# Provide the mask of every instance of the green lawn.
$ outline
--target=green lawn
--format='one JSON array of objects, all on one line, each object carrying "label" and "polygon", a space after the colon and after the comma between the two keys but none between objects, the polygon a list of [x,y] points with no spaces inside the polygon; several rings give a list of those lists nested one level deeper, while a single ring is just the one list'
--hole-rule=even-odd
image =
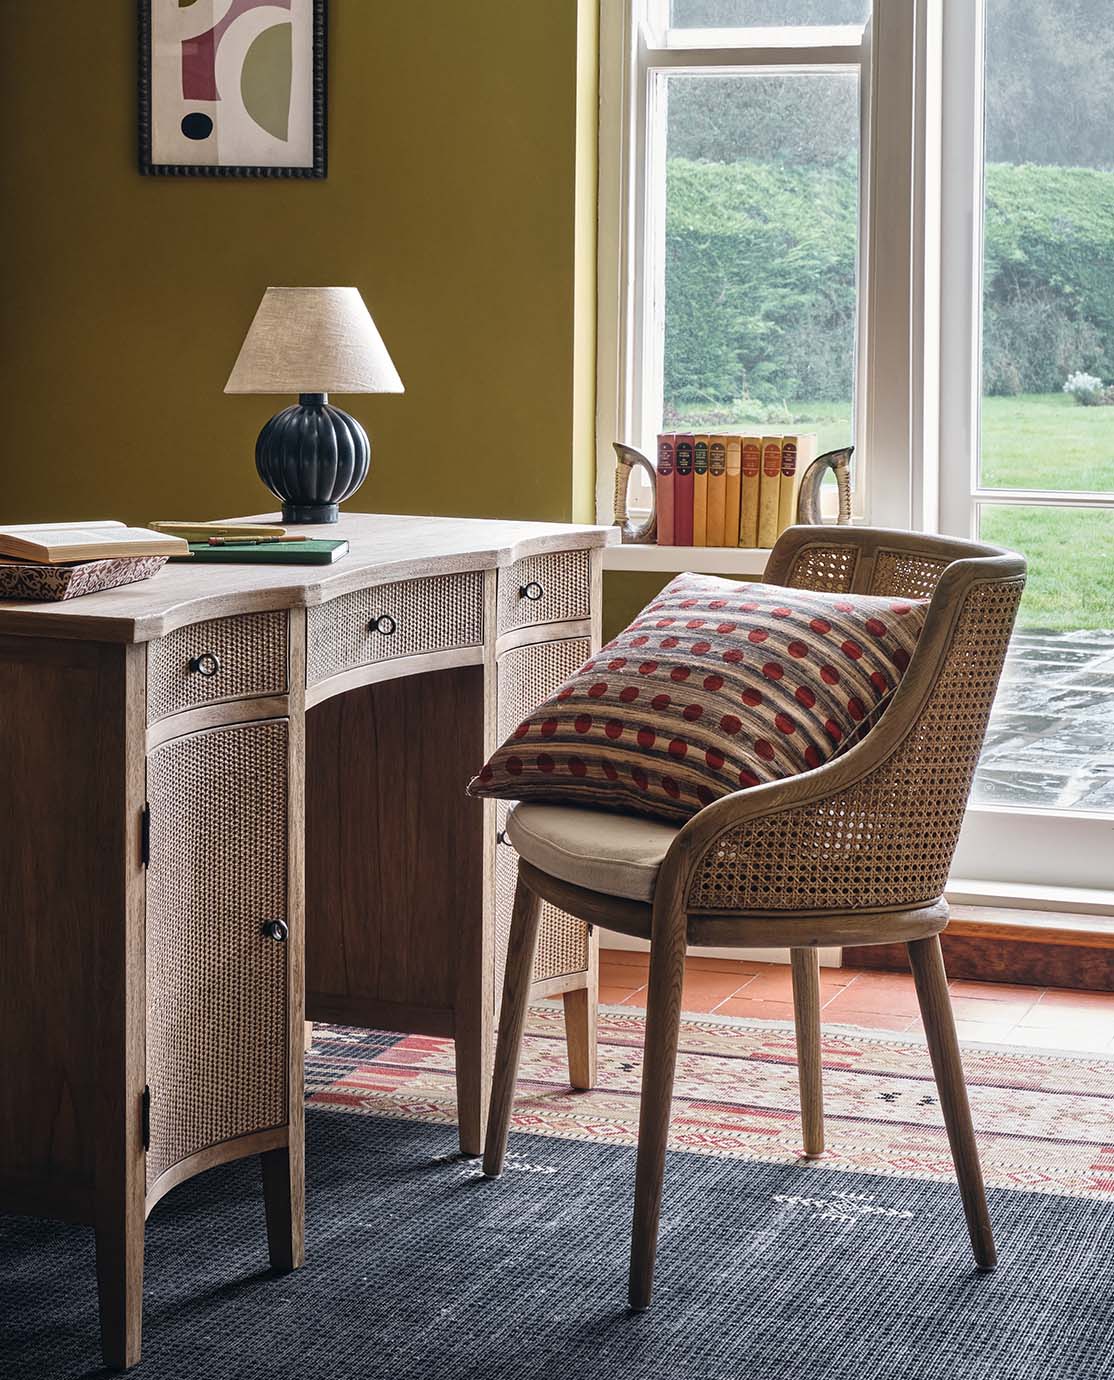
[{"label": "green lawn", "polygon": [[[1030,575],[1021,613],[1021,624],[1031,628],[1078,629],[1114,628],[1114,509],[1042,508],[1027,506],[983,507],[980,533],[986,540],[1021,551],[1029,561]],[[988,488],[1074,489],[1092,491],[1114,491],[1114,407],[1082,407],[1066,394],[987,398],[983,404],[982,485]]]},{"label": "green lawn", "polygon": [[1114,491],[1114,407],[1082,407],[1066,394],[986,398],[983,403],[982,483],[984,487]]},{"label": "green lawn", "polygon": [[711,410],[703,404],[680,406],[670,418],[669,428],[678,431],[688,430],[722,434],[777,435],[797,431],[817,434],[817,455],[852,442],[851,402],[792,403],[784,407],[764,407],[742,400],[734,405],[723,405]]},{"label": "green lawn", "polygon": [[[1114,629],[1114,509],[1098,510],[986,505],[981,516],[981,534],[985,540],[1021,551],[1029,559],[1030,571],[1020,622],[1031,629]],[[1114,407],[1082,407],[1066,394],[987,398],[983,402],[982,484],[987,488],[1072,489],[1114,493]],[[846,444],[850,438],[850,403],[795,403],[760,423],[753,405],[744,402],[710,416],[705,409],[681,408],[675,425],[719,432],[741,431],[775,433],[780,430],[816,431],[819,453]]]}]

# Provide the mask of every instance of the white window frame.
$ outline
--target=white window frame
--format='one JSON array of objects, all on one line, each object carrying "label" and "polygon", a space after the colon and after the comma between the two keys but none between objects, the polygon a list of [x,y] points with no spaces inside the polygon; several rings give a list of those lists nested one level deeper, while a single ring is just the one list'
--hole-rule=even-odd
[{"label": "white window frame", "polygon": [[[1114,508],[1114,494],[983,489],[980,482],[983,222],[983,128],[985,57],[985,0],[942,0],[942,81],[939,113],[942,143],[947,152],[940,181],[939,220],[941,239],[939,370],[939,426],[949,443],[940,467],[940,530],[963,538],[976,536],[981,505],[1026,504],[1079,508]],[[978,804],[969,807],[953,866],[953,877],[963,878],[963,890],[1021,903],[1089,907],[1103,894],[1108,905],[1114,885],[1114,814]]]},{"label": "white window frame", "polygon": [[[925,39],[937,0],[874,0],[874,17],[861,34],[857,28],[668,31],[668,0],[601,0],[599,247],[597,426],[597,513],[599,522],[613,522],[614,440],[626,441],[653,455],[661,398],[663,265],[652,249],[663,241],[664,189],[652,183],[664,175],[662,112],[654,109],[655,72],[837,70],[857,69],[861,75],[861,189],[858,356],[855,440],[861,462],[856,475],[856,520],[897,527],[919,526],[934,518],[935,474],[925,470],[936,413],[923,396],[924,359],[935,354],[921,327],[927,264],[933,248],[920,229],[927,159],[924,93],[928,74]],[[669,568],[668,547],[635,554],[628,548],[609,551],[604,563],[618,567]],[[761,572],[764,554],[709,552],[706,569]]]},{"label": "white window frame", "polygon": [[[863,117],[856,440],[859,464],[857,521],[971,537],[977,520],[981,341],[983,0],[877,0],[859,55]],[[653,133],[647,78],[650,70],[790,68],[815,59],[839,59],[846,36],[813,30],[803,48],[801,32],[768,31],[762,44],[750,33],[702,31],[695,49],[692,35],[668,35],[663,24],[667,0],[601,0],[597,480],[598,521],[613,521],[614,439],[654,450],[645,401],[646,388],[661,390],[659,376],[646,383],[644,340],[663,286],[646,273],[648,228],[659,211],[646,184],[647,148]],[[1090,909],[1111,904],[1110,856],[1114,855],[1114,817],[980,805],[968,810],[948,892],[957,899]],[[761,574],[766,552],[685,552],[685,569]],[[671,548],[609,547],[605,567],[676,570]],[[1108,507],[1110,495],[1037,495],[1015,492],[1008,499]]]}]

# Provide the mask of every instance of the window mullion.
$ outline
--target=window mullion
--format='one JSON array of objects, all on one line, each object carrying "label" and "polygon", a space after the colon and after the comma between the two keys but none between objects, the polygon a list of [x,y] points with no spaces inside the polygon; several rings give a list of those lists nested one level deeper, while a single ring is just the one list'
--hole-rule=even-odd
[{"label": "window mullion", "polygon": [[865,340],[864,417],[861,431],[867,465],[861,477],[866,487],[866,508],[873,525],[910,528],[916,508],[913,493],[914,416],[913,287],[915,273],[914,170],[917,100],[923,97],[915,81],[916,8],[913,0],[897,0],[892,4],[876,7],[871,32],[871,125],[868,158],[867,260],[864,278]]},{"label": "window mullion", "polygon": [[943,30],[942,144],[948,155],[942,165],[941,188],[940,382],[939,409],[943,451],[940,472],[940,530],[958,536],[974,536],[981,370],[981,321],[983,82],[983,0],[964,0],[959,5],[946,0]]}]

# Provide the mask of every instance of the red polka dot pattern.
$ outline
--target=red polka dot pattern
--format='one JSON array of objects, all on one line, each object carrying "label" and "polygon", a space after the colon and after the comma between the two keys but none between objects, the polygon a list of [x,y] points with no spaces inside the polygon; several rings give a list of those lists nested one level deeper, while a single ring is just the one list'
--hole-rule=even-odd
[{"label": "red polka dot pattern", "polygon": [[896,689],[914,653],[928,603],[750,585],[690,574],[677,577],[632,623],[524,721],[469,785],[470,794],[517,800],[538,799],[632,812],[682,822],[722,795],[816,769],[869,730]]}]

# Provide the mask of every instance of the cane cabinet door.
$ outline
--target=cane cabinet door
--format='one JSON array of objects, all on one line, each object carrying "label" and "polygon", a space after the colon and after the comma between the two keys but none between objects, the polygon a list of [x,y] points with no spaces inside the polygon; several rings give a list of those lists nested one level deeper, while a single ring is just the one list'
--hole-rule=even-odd
[{"label": "cane cabinet door", "polygon": [[[536,643],[507,651],[498,660],[498,736],[504,741],[538,704],[555,692],[591,654],[591,640],[585,636]],[[534,975],[535,981],[585,970],[590,962],[587,925],[546,902],[542,903]],[[499,844],[496,857],[496,1004],[500,1002],[514,892],[517,880],[518,856],[503,835],[509,803],[496,801]]]},{"label": "cane cabinet door", "polygon": [[169,740],[151,753],[147,763],[149,826],[146,933],[148,1117],[147,1185],[180,1161],[211,1146],[286,1123],[288,959],[287,897],[288,725],[284,718],[199,731]]}]

